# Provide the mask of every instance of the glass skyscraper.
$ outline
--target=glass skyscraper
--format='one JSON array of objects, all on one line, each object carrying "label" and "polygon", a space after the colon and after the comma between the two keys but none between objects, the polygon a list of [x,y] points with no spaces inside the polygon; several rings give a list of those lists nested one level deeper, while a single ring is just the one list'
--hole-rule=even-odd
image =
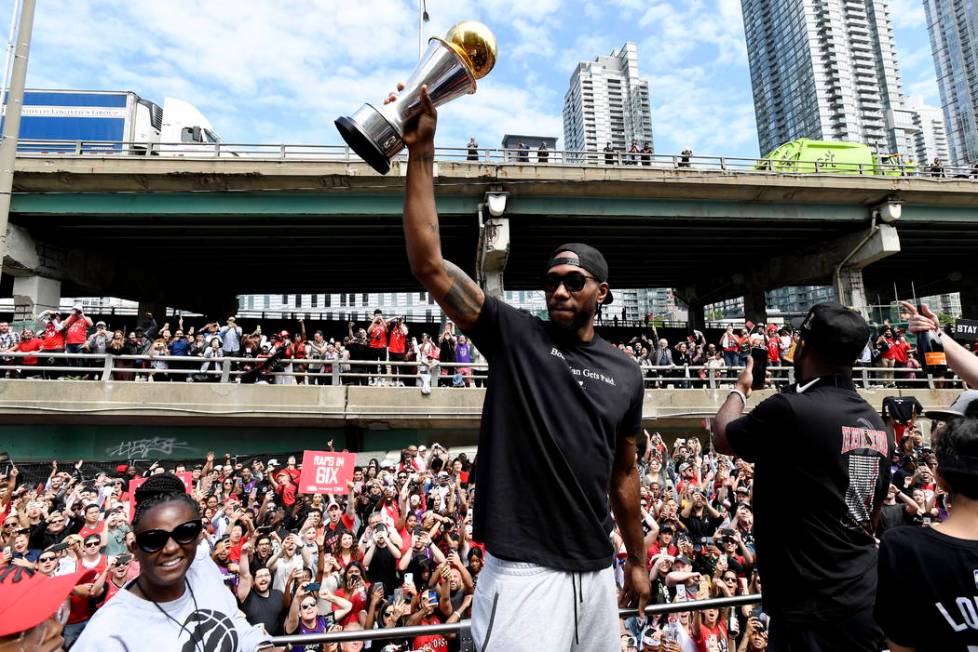
[{"label": "glass skyscraper", "polygon": [[943,108],[951,162],[956,165],[969,165],[978,160],[978,69],[978,0],[924,0],[927,21],[939,89]]},{"label": "glass skyscraper", "polygon": [[741,0],[742,4],[761,156],[784,143],[799,138],[861,142],[872,146],[882,153],[899,153],[912,160],[914,153],[914,128],[912,113],[905,109],[887,4],[882,0]]}]

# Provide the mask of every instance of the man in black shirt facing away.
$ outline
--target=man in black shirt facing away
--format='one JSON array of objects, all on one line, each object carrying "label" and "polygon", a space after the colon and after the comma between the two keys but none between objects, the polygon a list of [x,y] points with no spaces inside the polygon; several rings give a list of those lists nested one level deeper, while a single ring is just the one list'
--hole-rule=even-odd
[{"label": "man in black shirt facing away", "polygon": [[[755,546],[764,583],[764,610],[771,615],[770,652],[838,650],[876,652],[883,637],[871,613],[875,597],[877,552],[873,532],[890,483],[890,460],[895,444],[876,411],[857,394],[851,379],[852,367],[869,337],[869,327],[860,315],[833,302],[814,306],[804,320],[794,358],[795,375],[799,382],[760,403],[748,416],[741,416],[751,390],[752,368],[751,360],[713,422],[714,444],[719,452],[737,455],[755,464],[754,507]],[[797,504],[797,495],[808,497],[803,508]]]},{"label": "man in black shirt facing away", "polygon": [[941,413],[927,412],[929,418],[940,419],[933,436],[938,465],[935,478],[950,500],[949,518],[928,528],[903,527],[892,529],[884,534],[880,547],[876,617],[882,626],[892,652],[954,652],[978,649],[978,500],[978,399],[973,391],[964,393],[950,409]]},{"label": "man in black shirt facing away", "polygon": [[[472,633],[478,650],[617,650],[619,645],[609,499],[626,545],[625,599],[644,609],[650,592],[641,524],[635,437],[640,434],[643,391],[640,368],[594,332],[593,321],[599,305],[612,302],[606,261],[594,247],[573,243],[556,248],[547,265],[544,285],[550,318],[546,322],[486,295],[459,267],[442,259],[433,184],[435,109],[422,89],[422,114],[405,126],[404,140],[409,150],[404,221],[408,257],[412,271],[455,324],[469,336],[489,362],[490,371],[479,442],[477,499],[474,510],[474,539],[485,542],[487,551],[472,609]],[[539,618],[541,599],[548,605],[547,619]]]}]

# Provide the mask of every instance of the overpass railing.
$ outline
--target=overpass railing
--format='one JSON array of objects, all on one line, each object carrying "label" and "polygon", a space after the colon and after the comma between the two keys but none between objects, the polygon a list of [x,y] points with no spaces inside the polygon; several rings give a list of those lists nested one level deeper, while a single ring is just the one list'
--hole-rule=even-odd
[{"label": "overpass railing", "polygon": [[[662,154],[620,151],[525,150],[506,148],[438,147],[436,151],[436,161],[499,165],[610,166],[650,169],[684,169],[702,172],[731,172],[769,174],[809,174],[978,179],[978,166],[957,166],[943,165],[924,167],[893,161],[853,163],[819,160],[801,160],[682,154]],[[82,157],[143,158],[150,156],[192,159],[284,160],[305,161],[359,162],[360,158],[346,145],[199,143],[166,143],[84,140],[21,140],[18,144],[18,157]],[[406,161],[406,152],[398,158]]]},{"label": "overpass railing", "polygon": [[[288,646],[318,645],[328,643],[337,643],[349,641],[366,641],[411,639],[423,635],[459,635],[466,638],[470,629],[470,620],[463,620],[458,622],[433,625],[424,625],[383,629],[345,631],[329,633],[279,636],[271,639],[273,645]],[[713,608],[720,609],[761,603],[762,594],[754,594],[650,605],[644,611],[645,617],[695,611]],[[618,609],[619,619],[638,615],[639,609]]]},{"label": "overpass railing", "polygon": [[[455,363],[379,360],[337,360],[304,358],[276,359],[265,357],[215,357],[73,353],[36,351],[28,353],[0,353],[0,378],[19,379],[73,379],[130,382],[184,382],[337,385],[420,386],[424,374],[429,374],[432,387],[483,387],[488,377],[488,366],[485,362]],[[724,389],[732,386],[743,366],[703,365],[652,365],[640,364],[646,389]],[[902,367],[855,366],[853,376],[856,386],[866,390],[893,387],[925,389],[949,389],[966,387],[959,377],[950,373],[945,378],[934,378],[917,369]],[[766,369],[766,385],[772,389],[795,382],[792,365],[768,365]]]}]

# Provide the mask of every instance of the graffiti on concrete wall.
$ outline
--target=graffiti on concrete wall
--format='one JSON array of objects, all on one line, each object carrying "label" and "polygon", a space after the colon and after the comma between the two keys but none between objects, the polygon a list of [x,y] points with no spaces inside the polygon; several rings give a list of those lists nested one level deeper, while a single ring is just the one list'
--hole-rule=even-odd
[{"label": "graffiti on concrete wall", "polygon": [[179,441],[174,437],[153,437],[149,438],[122,441],[116,446],[106,448],[106,454],[114,458],[135,459],[154,457],[166,457],[171,456],[178,452],[194,453],[197,449],[188,445],[186,441]]}]

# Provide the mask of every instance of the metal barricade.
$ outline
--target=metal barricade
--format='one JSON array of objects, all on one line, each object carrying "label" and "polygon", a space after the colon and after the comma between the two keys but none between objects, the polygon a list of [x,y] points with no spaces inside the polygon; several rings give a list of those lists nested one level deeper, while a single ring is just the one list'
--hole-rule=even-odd
[{"label": "metal barricade", "polygon": [[[266,358],[129,355],[37,351],[26,353],[0,353],[0,378],[77,377],[90,380],[152,382],[159,378],[182,381],[231,383],[240,382],[250,369],[262,365]],[[399,384],[414,385],[421,381],[420,364],[416,361],[372,360],[330,360],[306,358],[292,358],[278,361],[256,375],[256,382],[281,384],[280,378],[289,378],[301,384],[394,386]],[[675,365],[665,366],[641,365],[645,389],[731,389],[744,366]],[[864,390],[909,389],[962,389],[966,386],[957,375],[935,378],[913,368],[858,366],[853,369],[853,384]],[[484,386],[488,379],[488,366],[486,362],[460,363],[439,363],[430,365],[432,386],[444,387],[446,379],[453,385],[461,384],[465,387]],[[766,367],[771,376],[767,388],[777,389],[795,382],[793,366],[781,364]],[[24,364],[23,359],[37,359],[37,364]],[[62,363],[48,364],[51,359]]]},{"label": "metal barricade", "polygon": [[[873,177],[978,180],[978,168],[967,166],[943,166],[939,172],[905,165],[861,164],[848,171],[839,165],[828,166],[822,161],[810,161],[705,155],[663,154],[631,152],[623,150],[606,151],[549,150],[545,151],[476,147],[471,157],[469,147],[438,147],[436,151],[436,161],[465,163],[476,165],[518,165],[628,168],[634,170],[670,170],[693,175],[708,173],[722,175],[727,173],[796,176],[801,175],[844,176],[859,175]],[[247,161],[275,160],[356,162],[360,159],[345,145],[225,143],[163,143],[86,140],[20,140],[16,156],[27,158],[50,157],[101,157],[158,160],[170,158]],[[406,154],[402,153],[394,160],[406,160]]]},{"label": "metal barricade", "polygon": [[[470,626],[470,620],[464,620],[456,623],[431,625],[424,625],[385,629],[349,631],[330,633],[278,636],[271,639],[272,645],[312,645],[326,643],[337,643],[347,641],[367,641],[411,638],[423,635],[440,634],[458,634],[467,632]],[[700,610],[712,608],[722,609],[759,603],[762,598],[762,594],[749,594],[749,595],[715,598],[683,602],[649,605],[644,612],[647,616]],[[618,618],[625,618],[639,614],[637,609],[626,609],[618,610]]]}]

